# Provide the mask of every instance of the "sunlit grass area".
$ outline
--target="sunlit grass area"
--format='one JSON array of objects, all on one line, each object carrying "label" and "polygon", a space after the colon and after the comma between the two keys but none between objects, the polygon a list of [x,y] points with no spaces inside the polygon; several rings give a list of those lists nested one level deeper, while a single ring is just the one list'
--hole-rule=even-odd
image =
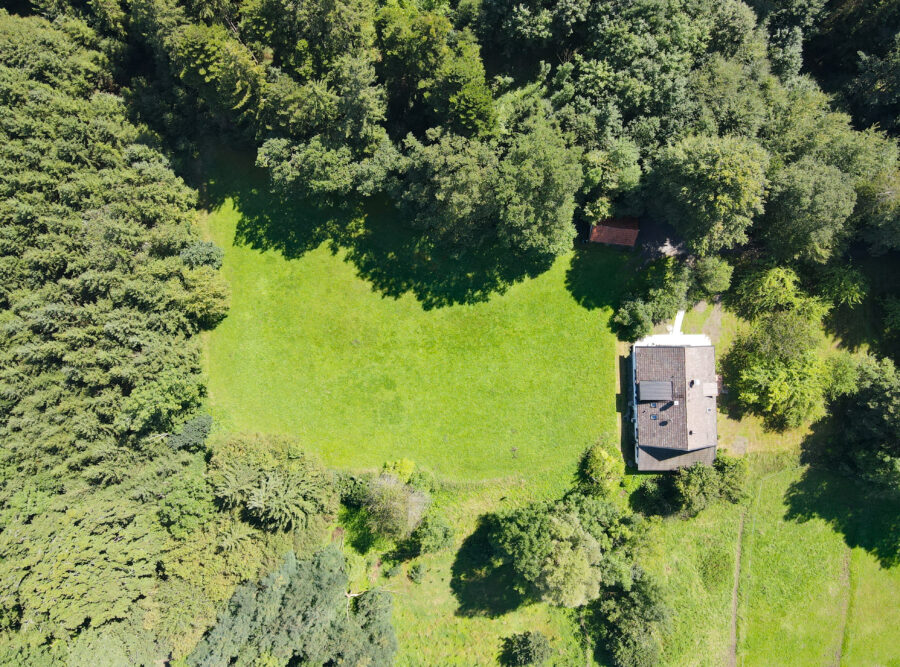
[{"label": "sunlit grass area", "polygon": [[[226,251],[224,272],[233,293],[229,317],[207,338],[210,407],[222,429],[293,434],[332,465],[345,468],[370,468],[396,458],[407,457],[449,479],[464,480],[511,476],[525,478],[542,487],[567,480],[580,453],[604,432],[615,429],[615,339],[605,326],[611,309],[583,307],[569,288],[572,281],[592,279],[573,276],[573,254],[561,258],[543,274],[522,281],[482,302],[427,309],[412,293],[395,298],[378,292],[344,256],[324,245],[289,260],[276,250],[263,251],[234,243],[241,212],[228,200],[205,220],[209,236]],[[612,283],[622,255],[601,249],[592,255],[598,285]]]}]

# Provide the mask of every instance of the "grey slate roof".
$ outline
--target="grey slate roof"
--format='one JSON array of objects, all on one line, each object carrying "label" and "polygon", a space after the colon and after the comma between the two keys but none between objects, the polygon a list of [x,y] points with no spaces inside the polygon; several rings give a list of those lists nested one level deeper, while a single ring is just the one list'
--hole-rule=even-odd
[{"label": "grey slate roof", "polygon": [[640,448],[639,461],[639,471],[665,471],[688,466],[701,462],[711,466],[716,456],[716,447],[708,447],[703,449],[684,452],[670,449]]},{"label": "grey slate roof", "polygon": [[[717,440],[716,417],[716,392],[711,391],[711,385],[717,386],[713,346],[634,346],[633,351],[634,376],[636,393],[635,402],[638,468],[642,470],[667,470],[698,461],[710,462],[714,459]],[[671,400],[655,399],[660,383],[671,383]],[[678,455],[697,452],[687,457]]]}]

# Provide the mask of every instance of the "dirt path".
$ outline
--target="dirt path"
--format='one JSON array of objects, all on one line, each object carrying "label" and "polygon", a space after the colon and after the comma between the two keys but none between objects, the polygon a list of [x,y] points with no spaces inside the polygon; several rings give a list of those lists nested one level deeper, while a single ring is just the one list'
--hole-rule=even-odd
[{"label": "dirt path", "polygon": [[842,656],[842,651],[845,639],[850,604],[852,595],[850,565],[851,552],[848,547],[844,557],[841,578],[842,587],[846,592],[843,608],[841,627],[841,631],[839,635],[839,640],[834,652],[834,659],[832,663],[833,667],[840,667]]},{"label": "dirt path", "polygon": [[737,624],[738,602],[738,595],[741,567],[742,544],[746,512],[741,517],[735,552],[734,580],[732,594],[731,636],[729,663],[730,667],[736,667],[737,663]]}]

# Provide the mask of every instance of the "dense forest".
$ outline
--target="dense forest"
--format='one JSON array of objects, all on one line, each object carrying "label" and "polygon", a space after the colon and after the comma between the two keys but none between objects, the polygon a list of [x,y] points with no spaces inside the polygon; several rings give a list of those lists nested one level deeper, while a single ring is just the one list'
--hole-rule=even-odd
[{"label": "dense forest", "polygon": [[[255,154],[278,198],[352,213],[391,206],[414,233],[421,272],[442,271],[462,289],[432,297],[432,305],[478,301],[549,268],[592,223],[623,214],[665,222],[683,239],[683,253],[655,261],[644,280],[631,280],[613,319],[618,337],[633,341],[700,299],[720,299],[749,323],[721,365],[738,405],[776,430],[827,418],[849,425],[825,454],[832,466],[890,493],[900,492],[900,379],[895,364],[900,336],[900,162],[900,8],[890,1],[752,0],[31,0],[0,10],[0,587],[0,662],[7,664],[94,664],[99,653],[119,665],[184,659],[185,664],[389,664],[396,647],[388,592],[353,591],[342,554],[328,543],[340,506],[368,514],[371,528],[413,551],[446,548],[450,530],[428,504],[434,481],[419,469],[361,476],[330,470],[288,437],[242,436],[211,443],[200,357],[200,335],[226,317],[229,299],[219,247],[200,239],[193,167],[210,136]],[[631,553],[641,534],[640,517],[609,503],[603,479],[623,474],[600,452],[587,454],[581,480],[565,498],[502,514],[488,528],[498,558],[511,565],[523,593],[553,605],[583,610],[583,622],[619,664],[653,664],[668,613]],[[689,515],[713,497],[739,501],[741,466],[725,456],[715,470],[681,475],[666,493]],[[821,354],[829,335],[866,344],[867,354]],[[519,637],[506,648],[513,654],[543,651],[535,637]],[[335,242],[354,230],[326,230]]]}]

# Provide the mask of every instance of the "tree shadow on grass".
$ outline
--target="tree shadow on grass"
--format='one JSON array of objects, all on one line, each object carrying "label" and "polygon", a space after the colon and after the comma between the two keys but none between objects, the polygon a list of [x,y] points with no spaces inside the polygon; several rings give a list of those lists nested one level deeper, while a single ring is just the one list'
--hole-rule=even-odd
[{"label": "tree shadow on grass", "polygon": [[578,243],[570,266],[566,276],[566,286],[573,297],[582,307],[592,310],[607,307],[617,309],[640,275],[640,255],[636,252],[587,243]]},{"label": "tree shadow on grass", "polygon": [[854,268],[860,271],[866,280],[867,286],[866,294],[860,303],[853,305],[839,305],[829,312],[824,321],[826,330],[840,340],[841,347],[854,351],[866,348],[880,356],[891,356],[896,354],[898,338],[887,331],[884,323],[885,313],[885,299],[898,293],[900,286],[900,252],[894,251],[877,256],[871,255],[867,247],[855,246],[850,252]]},{"label": "tree shadow on grass", "polygon": [[270,186],[266,171],[255,166],[253,155],[212,147],[201,154],[195,172],[202,203],[209,208],[216,208],[230,198],[240,213],[234,243],[260,250],[274,250],[288,259],[298,258],[328,241],[333,252],[346,248],[348,261],[355,265],[358,275],[384,296],[396,299],[410,292],[428,309],[487,301],[492,295],[505,292],[511,285],[544,272],[552,266],[554,258],[540,255],[526,256],[514,254],[499,242],[446,247],[433,242],[403,223],[401,214],[387,197],[379,197],[363,200],[350,198],[339,206],[277,194]]},{"label": "tree shadow on grass", "polygon": [[371,551],[385,549],[390,543],[372,531],[366,519],[366,513],[363,509],[342,507],[339,514],[339,522],[344,529],[344,539],[349,546],[360,554],[364,555]]},{"label": "tree shadow on grass", "polygon": [[365,221],[354,234],[341,240],[348,250],[348,258],[356,267],[359,275],[385,296],[395,298],[411,293],[420,301],[425,309],[487,301],[493,294],[502,294],[512,285],[528,278],[533,278],[549,269],[553,262],[553,257],[515,255],[499,243],[489,243],[443,247],[400,222],[401,214],[389,199],[383,197],[367,201],[365,207]]},{"label": "tree shadow on grass", "polygon": [[200,184],[201,204],[211,209],[221,206],[228,198],[232,200],[235,208],[240,214],[235,233],[234,244],[264,251],[273,249],[288,259],[295,259],[316,248],[326,241],[332,241],[334,251],[341,239],[348,235],[360,218],[358,205],[335,206],[294,197],[282,196],[271,188],[266,171],[256,166],[253,154],[232,151],[221,148],[212,148],[202,153],[198,161],[202,179]]},{"label": "tree shadow on grass", "polygon": [[475,531],[465,539],[457,554],[451,569],[450,587],[459,604],[456,612],[458,616],[470,617],[481,616],[492,618],[500,616],[515,610],[528,600],[515,589],[516,576],[509,564],[497,565],[490,539],[490,535],[493,525],[493,517],[489,515],[481,517]]},{"label": "tree shadow on grass", "polygon": [[817,518],[825,521],[836,531],[842,534],[847,545],[852,548],[859,547],[873,555],[884,568],[900,565],[900,494],[895,491],[878,491],[852,475],[840,462],[839,453],[834,451],[835,438],[840,438],[840,426],[826,420],[815,425],[813,432],[803,444],[802,462],[809,464],[800,478],[789,487],[786,495],[787,507],[785,519],[802,522]]}]

